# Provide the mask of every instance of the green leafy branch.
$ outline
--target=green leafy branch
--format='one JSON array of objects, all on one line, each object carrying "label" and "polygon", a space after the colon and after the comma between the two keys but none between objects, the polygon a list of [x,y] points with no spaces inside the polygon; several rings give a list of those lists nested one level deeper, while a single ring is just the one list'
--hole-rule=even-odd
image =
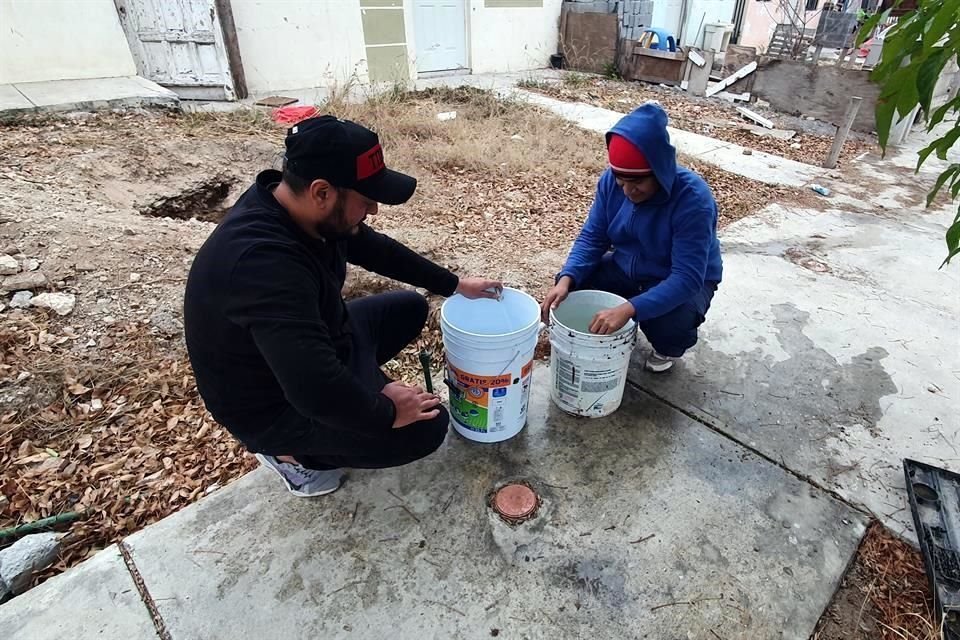
[{"label": "green leafy branch", "polygon": [[[906,14],[886,33],[880,61],[870,78],[881,86],[875,112],[878,136],[881,147],[886,151],[893,123],[911,114],[918,105],[926,120],[927,132],[931,131],[946,120],[948,115],[956,115],[960,110],[960,97],[954,97],[945,104],[933,109],[932,102],[939,78],[949,61],[960,61],[960,0],[920,0],[917,9]],[[960,137],[960,123],[953,117],[953,126],[919,153],[916,171],[932,154],[946,162],[948,152]],[[946,188],[954,200],[960,192],[960,165],[952,164],[940,174],[925,203],[930,206],[942,189]],[[960,252],[960,208],[946,234],[947,256],[941,267]],[[857,46],[861,46],[879,25],[887,22],[892,8],[869,17],[858,33]]]}]

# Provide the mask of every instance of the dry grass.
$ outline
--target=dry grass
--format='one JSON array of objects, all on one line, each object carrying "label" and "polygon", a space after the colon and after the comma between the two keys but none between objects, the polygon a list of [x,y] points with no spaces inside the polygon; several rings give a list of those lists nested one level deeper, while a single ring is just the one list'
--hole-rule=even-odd
[{"label": "dry grass", "polygon": [[919,551],[884,530],[880,524],[874,524],[866,536],[860,553],[865,567],[876,579],[868,594],[869,598],[881,614],[878,623],[881,627],[883,640],[937,640],[940,636],[940,625],[934,622],[933,604],[931,594]]},{"label": "dry grass", "polygon": [[821,620],[812,640],[941,640],[942,632],[940,624],[935,621],[933,600],[919,551],[893,534],[878,523],[873,523],[866,533],[855,560],[846,576],[839,592]]},{"label": "dry grass", "polygon": [[84,512],[84,518],[73,524],[58,563],[43,575],[50,575],[87,557],[91,552],[136,531],[250,470],[256,463],[205,411],[184,353],[135,324],[116,328],[103,338],[106,348],[92,358],[78,348],[79,335],[49,322],[42,316],[4,321],[0,333],[3,352],[0,367],[4,379],[19,378],[32,392],[18,409],[0,417],[0,468],[4,479],[0,489],[7,500],[0,511],[0,526],[11,526],[68,511]]}]

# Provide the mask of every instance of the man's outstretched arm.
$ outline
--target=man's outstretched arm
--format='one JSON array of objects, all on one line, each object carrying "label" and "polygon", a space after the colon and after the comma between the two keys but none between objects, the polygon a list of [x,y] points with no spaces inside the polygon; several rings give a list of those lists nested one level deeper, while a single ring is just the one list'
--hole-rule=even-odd
[{"label": "man's outstretched arm", "polygon": [[447,297],[459,292],[469,298],[496,297],[495,289],[503,288],[499,281],[482,278],[461,278],[447,269],[420,255],[394,239],[375,231],[362,223],[358,228],[358,233],[347,241],[347,259],[350,263],[380,275],[418,287],[426,289],[435,294]]}]

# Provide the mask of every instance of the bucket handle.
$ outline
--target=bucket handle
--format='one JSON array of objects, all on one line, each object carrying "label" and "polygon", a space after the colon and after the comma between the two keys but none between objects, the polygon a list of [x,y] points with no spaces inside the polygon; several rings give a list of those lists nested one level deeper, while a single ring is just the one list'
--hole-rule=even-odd
[{"label": "bucket handle", "polygon": [[[503,375],[511,365],[515,362],[516,358],[520,355],[521,351],[518,349],[504,367],[498,375]],[[546,323],[540,322],[538,328],[538,335],[544,331],[547,327]]]}]

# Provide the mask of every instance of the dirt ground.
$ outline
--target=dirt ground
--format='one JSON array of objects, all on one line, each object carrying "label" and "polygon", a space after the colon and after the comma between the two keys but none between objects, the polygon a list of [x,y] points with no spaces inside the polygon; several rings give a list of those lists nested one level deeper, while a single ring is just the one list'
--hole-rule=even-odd
[{"label": "dirt ground", "polygon": [[[15,258],[38,283],[1,292],[0,308],[0,528],[66,512],[82,511],[85,517],[72,525],[62,558],[46,577],[210,492],[253,468],[256,463],[206,412],[194,384],[182,339],[182,291],[192,257],[233,201],[249,186],[259,169],[280,166],[283,132],[263,110],[214,115],[139,111],[82,115],[8,122],[0,130],[0,252]],[[483,92],[460,90],[385,97],[361,105],[331,104],[330,110],[379,129],[389,164],[420,178],[417,195],[407,205],[385,208],[372,224],[462,275],[493,275],[538,297],[546,291],[584,219],[605,162],[603,144],[596,135],[525,105],[500,102]],[[759,210],[769,202],[803,198],[805,193],[763,185],[707,166],[697,166],[717,193],[723,225]],[[443,356],[436,316],[440,301],[434,298],[432,318],[420,341],[386,367],[392,376],[418,380],[416,355],[421,347],[431,349],[437,370]],[[13,308],[13,293],[22,287],[75,295],[76,309],[64,317],[36,308]],[[349,297],[396,286],[368,274],[353,273],[345,293]],[[440,122],[436,113],[457,110],[456,120]]]},{"label": "dirt ground", "polygon": [[895,536],[876,522],[869,529],[852,564],[831,604],[821,618],[819,625],[811,640],[940,640],[939,626],[934,623],[932,594],[925,574],[919,551]]},{"label": "dirt ground", "polygon": [[[522,82],[520,86],[558,99],[585,103],[625,113],[647,100],[656,100],[664,106],[670,116],[670,126],[722,140],[820,167],[832,145],[835,128],[828,124],[791,116],[743,102],[731,103],[721,99],[696,97],[674,88],[639,82],[631,82],[601,78],[574,73],[565,74],[561,83],[533,82]],[[767,136],[761,137],[748,130],[745,126],[757,124],[743,118],[736,110],[737,106],[744,106],[772,121],[777,129],[797,131],[788,141]],[[838,166],[842,166],[853,159],[876,148],[874,137],[852,132],[843,148]]]}]

